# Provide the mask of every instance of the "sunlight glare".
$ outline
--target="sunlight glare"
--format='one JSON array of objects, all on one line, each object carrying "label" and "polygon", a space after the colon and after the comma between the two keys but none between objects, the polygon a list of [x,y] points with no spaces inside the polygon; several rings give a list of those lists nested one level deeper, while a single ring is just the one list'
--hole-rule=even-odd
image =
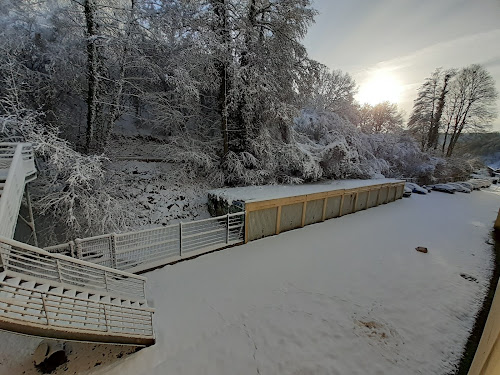
[{"label": "sunlight glare", "polygon": [[385,101],[388,101],[392,103],[398,103],[399,101],[402,90],[402,86],[396,77],[389,72],[381,70],[371,73],[371,76],[361,84],[357,98],[362,105],[366,103],[372,105],[372,106]]}]

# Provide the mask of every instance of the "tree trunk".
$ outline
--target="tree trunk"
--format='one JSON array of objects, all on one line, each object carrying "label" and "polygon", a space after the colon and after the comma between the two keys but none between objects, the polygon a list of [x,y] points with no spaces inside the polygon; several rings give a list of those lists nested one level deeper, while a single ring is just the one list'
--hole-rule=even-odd
[{"label": "tree trunk", "polygon": [[98,54],[96,42],[97,30],[97,26],[95,20],[96,7],[95,0],[85,0],[84,5],[84,11],[86,22],[87,46],[87,77],[88,83],[87,106],[87,117],[86,140],[85,150],[88,154],[91,150],[92,144],[95,136],[97,112],[98,86]]},{"label": "tree trunk", "polygon": [[449,133],[450,123],[448,122],[444,137],[444,139],[442,147],[442,155],[444,155],[446,146],[447,138]]},{"label": "tree trunk", "polygon": [[220,117],[220,124],[222,143],[222,159],[223,161],[229,151],[228,120],[227,93],[230,86],[230,79],[228,79],[227,62],[226,62],[230,55],[229,47],[230,37],[228,26],[228,18],[226,0],[213,0],[214,12],[218,21],[214,26],[214,32],[220,32],[222,37],[223,49],[217,67],[220,83],[218,90],[218,106]]},{"label": "tree trunk", "polygon": [[125,78],[125,66],[130,48],[132,29],[135,16],[135,6],[136,0],[131,0],[130,15],[129,13],[125,31],[125,39],[121,57],[119,61],[119,76],[116,85],[116,89],[108,121],[105,128],[103,128],[103,142],[102,147],[104,148],[108,145],[115,123],[121,115],[121,107],[120,105],[122,97]]},{"label": "tree trunk", "polygon": [[428,146],[430,148],[437,149],[439,134],[440,121],[441,119],[445,103],[445,98],[448,91],[447,90],[448,83],[450,78],[450,74],[446,74],[444,78],[444,82],[438,102],[437,108],[431,122],[431,128],[429,133]]},{"label": "tree trunk", "polygon": [[[235,118],[236,123],[238,128],[236,144],[236,151],[244,151],[248,150],[248,140],[254,129],[255,115],[247,116],[244,115],[249,99],[244,91],[239,101]],[[247,21],[249,25],[244,39],[245,41],[245,48],[241,51],[240,66],[243,86],[247,87],[250,83],[250,75],[244,72],[250,64],[248,56],[253,47],[252,44],[252,38],[256,28],[257,20],[256,4],[255,0],[250,0],[247,17]]]}]

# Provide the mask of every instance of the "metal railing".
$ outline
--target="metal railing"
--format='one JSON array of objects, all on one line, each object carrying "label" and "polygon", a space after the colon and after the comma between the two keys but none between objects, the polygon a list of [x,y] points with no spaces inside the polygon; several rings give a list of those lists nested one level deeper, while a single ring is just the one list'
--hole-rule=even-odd
[{"label": "metal railing", "polygon": [[0,143],[0,177],[1,181],[0,214],[0,328],[16,332],[57,338],[148,345],[154,343],[152,320],[153,309],[148,308],[145,298],[145,278],[140,276],[77,259],[61,254],[74,255],[74,247],[63,245],[57,246],[50,252],[11,239],[13,236],[26,183],[37,177],[32,145],[24,143]]},{"label": "metal railing", "polygon": [[10,271],[40,279],[48,280],[70,286],[74,286],[95,291],[103,291],[114,297],[123,296],[132,297],[136,299],[145,299],[145,286],[146,278],[129,273],[62,255],[50,253],[46,251],[23,243],[0,236],[0,255],[3,267],[6,271]]},{"label": "metal railing", "polygon": [[68,243],[45,248],[49,252],[59,252],[67,254],[73,254],[76,258],[120,270],[126,270],[130,272],[138,272],[159,266],[170,262],[219,249],[244,242],[244,225],[245,212],[239,212],[222,216],[189,222],[183,222],[174,225],[132,232],[117,234],[110,234],[75,240]]},{"label": "metal railing", "polygon": [[21,144],[14,148],[14,152],[12,154],[12,147],[0,145],[0,158],[2,162],[2,169],[8,169],[7,174],[3,178],[5,181],[0,199],[0,235],[11,238],[14,234],[21,202],[24,190],[25,178],[22,155],[22,146]]},{"label": "metal railing", "polygon": [[0,285],[0,315],[11,320],[25,322],[25,332],[36,329],[36,325],[42,325],[63,328],[69,340],[72,336],[71,329],[82,331],[86,334],[94,332],[107,333],[109,341],[113,339],[113,334],[132,337],[136,336],[153,339],[152,317],[154,310],[143,306],[123,306],[117,303],[109,302],[48,291],[42,291],[34,288],[12,284],[1,280]]},{"label": "metal railing", "polygon": [[25,143],[0,143],[0,178],[5,181],[1,190],[0,203],[0,236],[4,236],[9,238],[13,237],[23,194],[25,183],[36,177],[36,170],[34,162],[33,150],[31,144]]},{"label": "metal railing", "polygon": [[18,147],[21,147],[21,156],[23,169],[26,176],[31,176],[36,174],[36,169],[34,159],[33,146],[29,143],[20,143],[4,142],[0,142],[0,169],[8,169]]}]

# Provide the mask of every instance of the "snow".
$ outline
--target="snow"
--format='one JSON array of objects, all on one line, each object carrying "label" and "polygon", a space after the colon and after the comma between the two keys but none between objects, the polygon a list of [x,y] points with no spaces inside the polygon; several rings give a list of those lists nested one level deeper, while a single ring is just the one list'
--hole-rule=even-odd
[{"label": "snow", "polygon": [[[148,298],[156,310],[154,321],[157,343],[153,346],[117,360],[117,351],[108,354],[109,348],[93,355],[92,345],[73,347],[79,362],[60,367],[54,374],[65,374],[80,368],[78,374],[138,375],[143,374],[251,374],[448,374],[457,364],[487,287],[492,268],[492,248],[487,241],[500,204],[500,186],[480,191],[452,195],[436,192],[423,196],[417,195],[388,204],[204,256],[147,273]],[[33,338],[19,337],[17,341],[4,339],[5,332],[0,338],[0,373],[35,373],[26,357],[36,346]],[[416,246],[428,247],[428,255],[415,251]]]},{"label": "snow", "polygon": [[107,170],[108,186],[112,187],[112,193],[117,200],[133,214],[133,222],[128,229],[144,229],[150,227],[155,227],[174,224],[180,220],[185,220],[201,219],[210,217],[206,208],[207,196],[206,192],[211,186],[204,181],[190,181],[183,178],[179,165],[175,163],[155,162],[148,162],[133,160],[126,161],[114,161],[108,165]]},{"label": "snow", "polygon": [[362,180],[358,179],[352,180],[334,180],[320,183],[297,185],[277,185],[251,186],[232,188],[223,188],[211,190],[207,193],[233,201],[238,200],[248,202],[275,199],[287,197],[311,194],[344,189],[349,189],[389,183],[401,182],[401,180],[384,178],[382,179],[376,179]]},{"label": "snow", "polygon": [[[488,190],[465,195],[434,193],[424,196],[415,195],[404,200],[264,239],[154,271],[148,274],[148,294],[156,308],[155,321],[157,343],[107,368],[106,374],[275,374],[447,374],[457,364],[487,287],[492,267],[492,248],[486,242],[500,203],[498,192]],[[416,246],[429,247],[428,255],[415,251]],[[462,274],[476,278],[467,280]]]}]

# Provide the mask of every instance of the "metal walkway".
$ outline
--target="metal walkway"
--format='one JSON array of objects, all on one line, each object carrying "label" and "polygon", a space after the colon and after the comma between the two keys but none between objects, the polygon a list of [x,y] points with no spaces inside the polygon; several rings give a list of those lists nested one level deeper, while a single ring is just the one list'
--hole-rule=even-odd
[{"label": "metal walkway", "polygon": [[151,345],[155,342],[152,319],[154,310],[148,307],[145,294],[145,278],[137,275],[51,252],[13,240],[14,233],[26,184],[36,178],[33,150],[29,143],[0,143],[0,329],[31,335],[68,340],[138,345]]}]

